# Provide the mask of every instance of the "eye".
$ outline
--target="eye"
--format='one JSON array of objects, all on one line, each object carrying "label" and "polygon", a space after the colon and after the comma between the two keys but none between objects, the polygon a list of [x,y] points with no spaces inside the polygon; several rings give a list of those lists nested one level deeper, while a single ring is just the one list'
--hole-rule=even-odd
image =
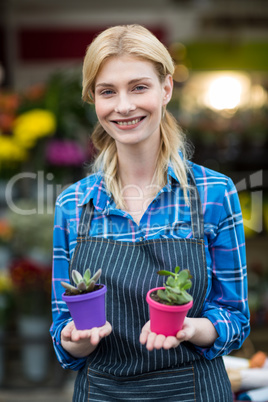
[{"label": "eye", "polygon": [[112,90],[109,89],[101,91],[100,95],[107,96],[109,96],[113,94],[115,92]]},{"label": "eye", "polygon": [[134,91],[139,92],[141,92],[147,89],[147,86],[143,85],[137,85],[134,89]]}]

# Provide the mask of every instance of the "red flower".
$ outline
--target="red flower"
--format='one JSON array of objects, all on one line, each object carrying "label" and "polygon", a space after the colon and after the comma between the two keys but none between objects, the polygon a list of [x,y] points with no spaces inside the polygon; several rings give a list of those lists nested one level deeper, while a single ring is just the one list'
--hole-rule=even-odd
[{"label": "red flower", "polygon": [[11,278],[14,284],[15,288],[19,291],[33,291],[31,290],[50,292],[51,282],[51,266],[42,265],[28,259],[20,259],[13,261],[10,267]]}]

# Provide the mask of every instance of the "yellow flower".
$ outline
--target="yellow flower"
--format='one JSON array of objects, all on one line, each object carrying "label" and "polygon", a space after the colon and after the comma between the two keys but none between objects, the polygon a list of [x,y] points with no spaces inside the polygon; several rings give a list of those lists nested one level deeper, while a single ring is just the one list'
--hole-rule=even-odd
[{"label": "yellow flower", "polygon": [[5,272],[1,272],[1,269],[0,272],[0,294],[2,293],[11,291],[13,287],[13,284],[11,278],[9,274]]},{"label": "yellow flower", "polygon": [[27,154],[25,150],[15,142],[13,138],[8,136],[4,136],[0,134],[0,163],[4,161],[17,161],[22,161],[26,159],[27,158]]},{"label": "yellow flower", "polygon": [[21,115],[15,120],[14,125],[13,131],[15,139],[26,148],[30,148],[34,146],[37,140],[45,136],[53,135],[56,129],[56,121],[55,117],[53,113],[49,111],[40,109],[33,109],[33,110],[26,112]]}]

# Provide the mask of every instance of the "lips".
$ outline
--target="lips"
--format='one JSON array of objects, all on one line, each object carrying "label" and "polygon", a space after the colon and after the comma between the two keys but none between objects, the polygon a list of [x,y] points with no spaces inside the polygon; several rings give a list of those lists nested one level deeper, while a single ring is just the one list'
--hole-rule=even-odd
[{"label": "lips", "polygon": [[145,116],[141,117],[139,117],[130,119],[118,120],[112,122],[120,126],[132,126],[137,124],[145,118]]}]

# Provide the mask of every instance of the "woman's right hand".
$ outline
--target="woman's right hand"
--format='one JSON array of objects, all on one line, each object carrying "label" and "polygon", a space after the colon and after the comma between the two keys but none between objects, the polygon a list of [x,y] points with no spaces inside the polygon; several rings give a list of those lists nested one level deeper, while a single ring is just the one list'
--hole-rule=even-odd
[{"label": "woman's right hand", "polygon": [[109,335],[112,331],[111,325],[108,321],[101,327],[95,327],[89,330],[77,330],[75,326],[73,321],[70,321],[64,328],[61,333],[61,343],[63,348],[75,358],[81,358],[87,356],[95,350],[101,339]]}]

